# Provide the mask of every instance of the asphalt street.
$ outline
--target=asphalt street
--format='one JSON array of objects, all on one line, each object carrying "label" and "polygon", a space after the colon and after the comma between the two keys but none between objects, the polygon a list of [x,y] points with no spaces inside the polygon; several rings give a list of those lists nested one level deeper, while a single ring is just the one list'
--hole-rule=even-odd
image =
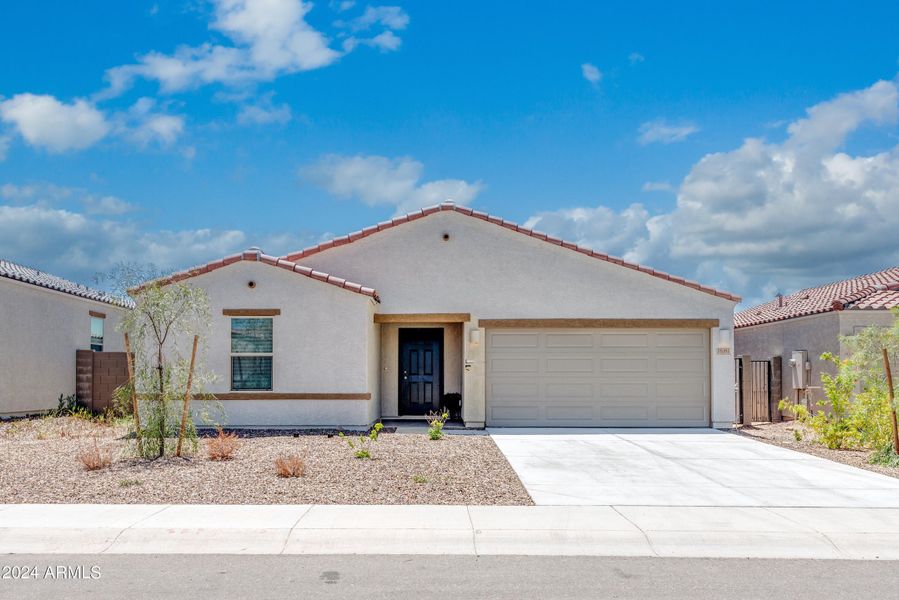
[{"label": "asphalt street", "polygon": [[834,599],[895,598],[899,592],[899,565],[895,562],[801,560],[571,557],[362,556],[154,555],[7,555],[0,558],[0,596],[3,600],[58,599],[178,599],[198,597],[259,600],[288,598],[417,599],[437,598],[474,599],[570,599],[577,598],[731,600],[754,599]]}]

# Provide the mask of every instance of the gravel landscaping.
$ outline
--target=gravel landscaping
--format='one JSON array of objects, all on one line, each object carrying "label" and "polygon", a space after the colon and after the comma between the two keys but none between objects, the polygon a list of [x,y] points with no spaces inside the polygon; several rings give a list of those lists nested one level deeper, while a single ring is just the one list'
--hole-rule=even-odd
[{"label": "gravel landscaping", "polygon": [[[529,505],[533,503],[515,473],[489,436],[477,435],[448,435],[438,441],[430,441],[425,434],[385,433],[372,446],[372,460],[354,458],[347,442],[334,435],[300,435],[284,432],[244,437],[233,460],[212,462],[205,455],[206,440],[201,438],[198,453],[189,459],[167,458],[151,461],[130,457],[123,427],[68,417],[0,422],[0,503],[162,503],[191,504],[430,504]],[[95,443],[112,455],[112,466],[95,471],[85,471],[77,455]],[[281,455],[298,454],[305,457],[305,476],[298,478],[277,477],[274,462]]]},{"label": "gravel landscaping", "polygon": [[[739,435],[743,435],[764,442],[871,471],[894,477],[899,478],[899,467],[894,467],[871,464],[869,460],[872,451],[864,450],[832,450],[815,441],[815,434],[811,429],[794,420],[777,423],[757,423],[750,426],[741,426],[730,431]],[[794,431],[799,431],[802,439],[796,440]]]}]

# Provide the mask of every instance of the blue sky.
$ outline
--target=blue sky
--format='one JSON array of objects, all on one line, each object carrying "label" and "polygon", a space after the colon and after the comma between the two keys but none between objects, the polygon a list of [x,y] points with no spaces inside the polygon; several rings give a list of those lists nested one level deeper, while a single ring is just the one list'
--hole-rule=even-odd
[{"label": "blue sky", "polygon": [[120,260],[152,261],[164,269],[184,267],[253,245],[278,254],[449,197],[482,210],[755,299],[899,263],[894,233],[899,225],[899,93],[897,89],[899,5],[893,2],[697,3],[632,2],[624,6],[579,2],[517,6],[496,2],[300,3],[295,0],[174,0],[153,2],[29,2],[3,6],[0,32],[0,256],[82,281]]}]

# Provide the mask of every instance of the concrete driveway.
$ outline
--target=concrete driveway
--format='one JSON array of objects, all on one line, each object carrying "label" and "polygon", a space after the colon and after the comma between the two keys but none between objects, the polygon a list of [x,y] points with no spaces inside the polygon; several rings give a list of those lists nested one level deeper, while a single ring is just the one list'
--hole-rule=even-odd
[{"label": "concrete driveway", "polygon": [[899,507],[899,480],[871,472],[712,429],[543,429],[491,428],[489,432],[516,472],[537,505],[716,506],[791,507]]}]

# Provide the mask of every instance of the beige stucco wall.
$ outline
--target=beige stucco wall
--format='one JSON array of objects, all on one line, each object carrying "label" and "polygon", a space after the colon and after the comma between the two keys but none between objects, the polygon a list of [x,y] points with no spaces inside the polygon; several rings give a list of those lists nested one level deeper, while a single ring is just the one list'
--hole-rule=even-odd
[{"label": "beige stucco wall", "polygon": [[56,408],[59,394],[70,395],[75,393],[75,354],[77,349],[90,349],[90,310],[105,314],[104,335],[104,351],[123,351],[123,337],[116,329],[124,310],[109,304],[94,301],[32,285],[3,278],[0,282],[0,409],[0,415],[26,414]]},{"label": "beige stucco wall", "polygon": [[[793,351],[806,350],[812,366],[810,383],[812,387],[821,388],[821,372],[834,372],[831,364],[819,359],[824,352],[839,353],[839,313],[830,312],[820,314],[738,329],[735,333],[735,350],[738,355],[748,354],[755,360],[767,360],[774,356],[782,356],[783,377],[780,397],[795,400],[796,396],[793,388],[789,362]],[[812,389],[808,395],[813,404],[824,397],[820,389]]]},{"label": "beige stucco wall", "polygon": [[821,372],[834,374],[835,370],[832,364],[821,360],[820,356],[826,351],[841,356],[845,353],[839,337],[853,334],[860,328],[873,325],[882,326],[891,326],[895,317],[888,311],[869,311],[847,310],[829,312],[737,329],[735,333],[735,350],[737,355],[748,354],[755,360],[766,360],[779,355],[783,357],[783,370],[781,398],[795,399],[789,362],[793,351],[806,350],[812,365],[811,382],[812,389],[809,395],[812,405],[825,398],[821,389]]},{"label": "beige stucco wall", "polygon": [[[467,330],[481,318],[717,318],[722,328],[732,328],[734,302],[642,273],[605,262],[454,212],[442,212],[300,260],[302,264],[376,288],[382,298],[379,313],[423,313],[466,312],[472,314],[473,323],[465,326],[463,359],[468,360],[463,379],[464,414],[467,423],[475,426],[483,424],[485,389],[483,344],[470,344]],[[714,426],[729,426],[733,419],[733,355],[718,355],[715,350],[717,331],[711,331],[713,338],[711,361],[712,415]],[[389,361],[393,348],[381,346],[383,361]]]},{"label": "beige stucco wall", "polygon": [[838,313],[840,318],[840,335],[847,336],[853,335],[863,328],[871,326],[884,327],[892,327],[896,319],[892,312],[888,310],[845,310]]},{"label": "beige stucco wall", "polygon": [[[378,385],[376,376],[378,334],[373,322],[375,303],[371,298],[279,268],[256,262],[239,262],[189,280],[188,284],[205,289],[209,297],[212,320],[211,330],[204,349],[207,367],[217,375],[217,381],[207,389],[214,393],[230,392],[230,317],[222,314],[224,309],[281,309],[281,314],[273,318],[273,392],[292,393],[373,393],[372,400],[221,400],[229,426],[339,426],[366,425],[376,418]],[[250,280],[257,284],[252,290],[247,284]]]},{"label": "beige stucco wall", "polygon": [[444,368],[444,393],[463,393],[463,374],[462,324],[453,323],[451,324],[412,324],[408,325],[392,324],[382,324],[380,349],[381,363],[380,379],[381,401],[381,412],[384,417],[399,417],[398,402],[399,374],[399,328],[442,328],[444,332],[443,362]]}]

